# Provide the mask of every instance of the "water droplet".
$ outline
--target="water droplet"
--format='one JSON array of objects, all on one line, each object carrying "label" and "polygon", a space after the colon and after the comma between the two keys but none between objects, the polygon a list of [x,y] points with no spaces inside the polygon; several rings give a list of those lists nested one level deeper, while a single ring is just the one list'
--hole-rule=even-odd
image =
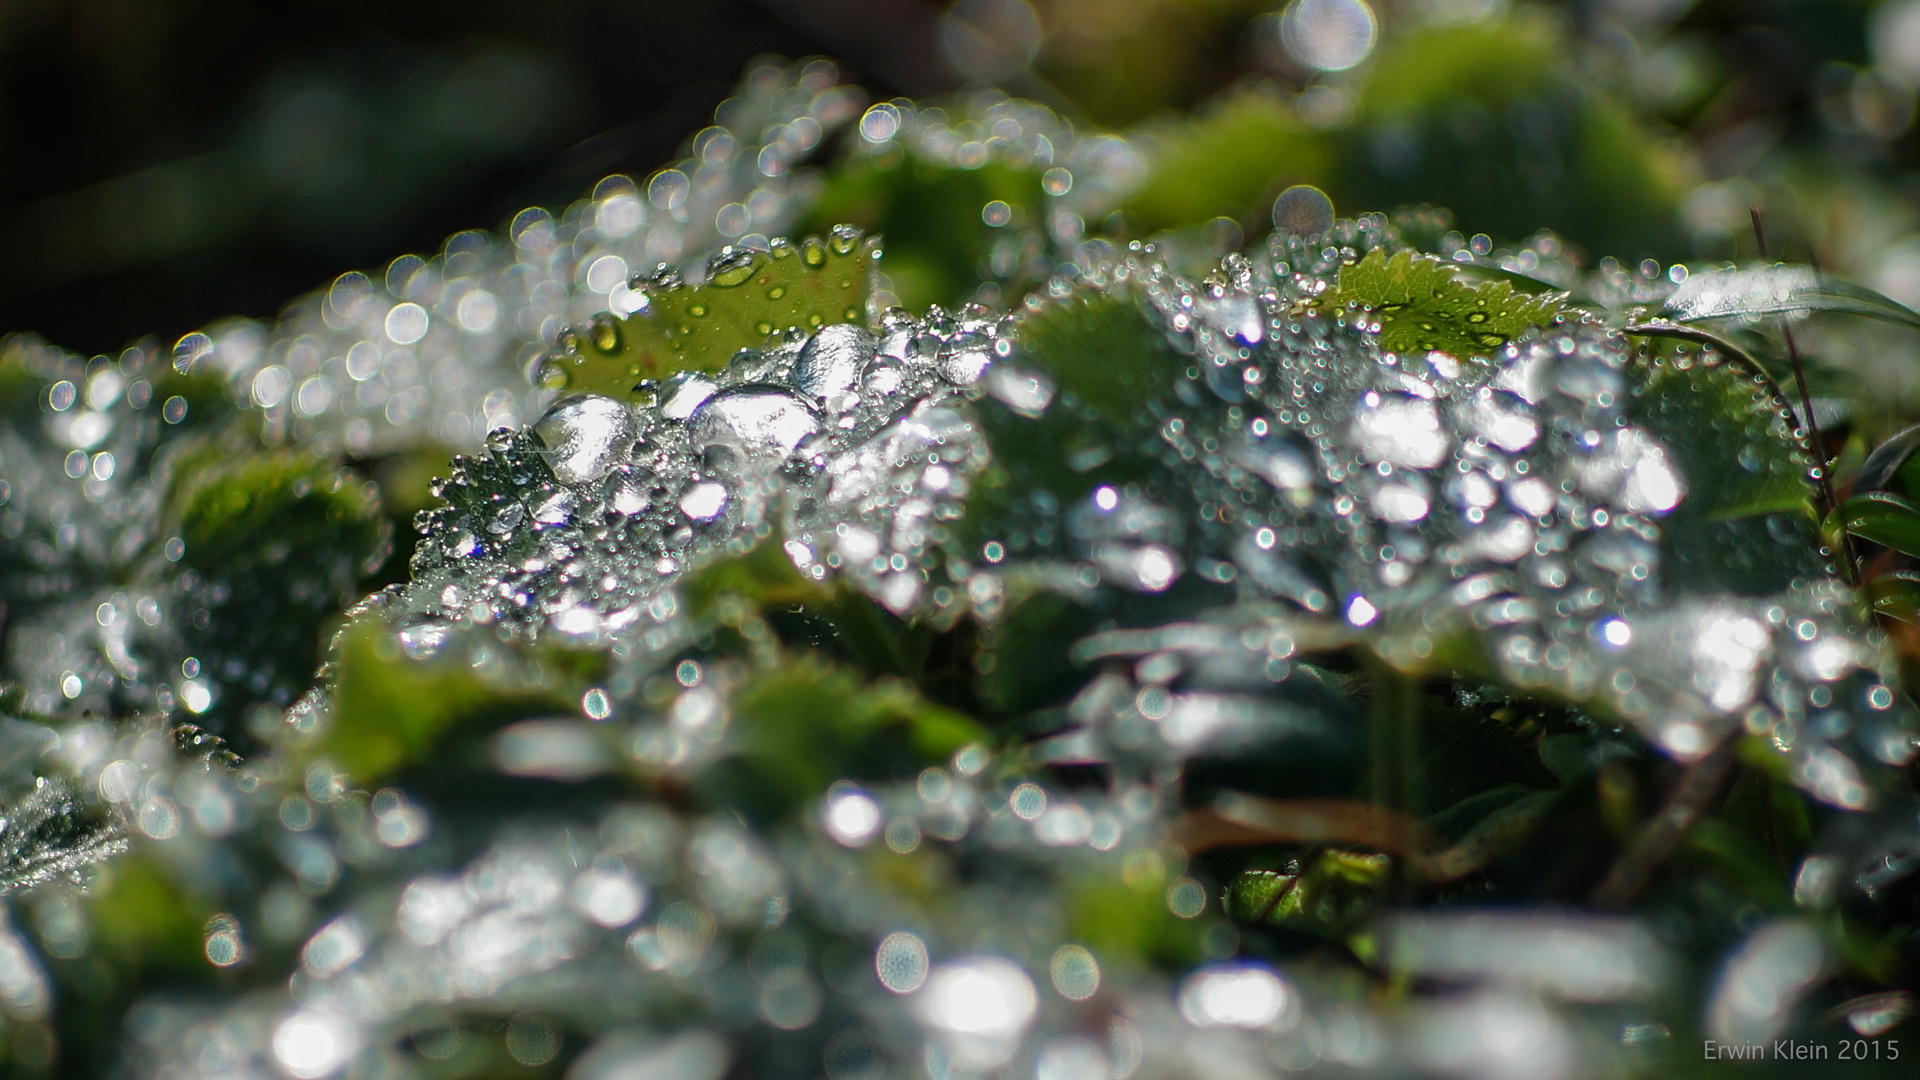
[{"label": "water droplet", "polygon": [[714,381],[702,373],[684,371],[667,378],[660,391],[660,414],[666,419],[684,421],[719,388]]},{"label": "water droplet", "polygon": [[681,511],[690,519],[697,522],[711,521],[719,517],[725,509],[729,500],[729,492],[725,485],[716,481],[703,481],[692,486],[683,495],[679,503]]},{"label": "water droplet", "polygon": [[1303,64],[1322,71],[1342,71],[1360,64],[1373,50],[1378,34],[1378,24],[1372,8],[1362,0],[1295,0],[1282,17],[1282,39],[1287,51]]},{"label": "water droplet", "polygon": [[592,395],[580,395],[556,403],[533,427],[548,451],[547,462],[558,480],[570,484],[596,480],[630,452],[638,433],[631,410],[623,403],[611,398]]},{"label": "water droplet", "polygon": [[815,408],[789,390],[775,386],[750,384],[723,391],[706,400],[691,417],[688,428],[690,445],[716,469],[727,469],[746,474],[767,474],[787,459],[803,440],[820,430],[820,417]]},{"label": "water droplet", "polygon": [[864,328],[847,324],[835,324],[823,328],[809,339],[801,351],[794,368],[794,380],[801,392],[823,402],[856,388],[861,370],[874,353],[874,339]]},{"label": "water droplet", "polygon": [[609,478],[606,499],[607,506],[615,513],[624,516],[632,516],[642,512],[652,505],[652,489],[654,482],[652,474],[636,468],[630,471],[624,470],[617,472]]},{"label": "water droplet", "polygon": [[497,510],[487,525],[487,530],[496,535],[504,536],[512,533],[524,522],[526,515],[524,506],[517,501],[506,503]]},{"label": "water droplet", "polygon": [[589,335],[593,345],[597,350],[605,354],[613,354],[620,349],[622,342],[620,329],[614,317],[604,312],[595,316],[590,324]]},{"label": "water droplet", "polygon": [[710,263],[708,270],[708,284],[724,288],[735,287],[748,281],[756,271],[760,255],[750,249],[726,249]]},{"label": "water droplet", "polygon": [[925,982],[930,967],[928,952],[923,942],[915,935],[905,932],[895,932],[884,938],[876,950],[874,964],[880,983],[896,994],[909,994],[919,989]]},{"label": "water droplet", "polygon": [[1272,217],[1275,229],[1308,240],[1313,240],[1325,235],[1331,228],[1334,216],[1334,208],[1328,196],[1317,188],[1307,185],[1296,185],[1283,192],[1274,203]]}]

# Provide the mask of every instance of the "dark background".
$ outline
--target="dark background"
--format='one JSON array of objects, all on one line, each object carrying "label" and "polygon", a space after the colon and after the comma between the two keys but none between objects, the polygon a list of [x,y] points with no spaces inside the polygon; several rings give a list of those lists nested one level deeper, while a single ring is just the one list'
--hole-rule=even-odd
[{"label": "dark background", "polygon": [[[876,96],[939,94],[963,82],[939,47],[944,0],[452,0],[375,4],[280,0],[0,0],[0,331],[33,331],[77,352],[111,351],[147,334],[166,341],[224,315],[271,317],[282,304],[350,268],[374,265],[408,251],[428,253],[461,228],[497,228],[524,206],[562,207],[610,172],[646,175],[703,125],[755,55],[829,56]],[[1575,0],[1550,6],[1575,41],[1564,63],[1587,71],[1688,148],[1704,179],[1743,173],[1773,147],[1809,147],[1822,168],[1880,174],[1895,190],[1916,191],[1910,90],[1902,125],[1869,139],[1822,124],[1846,88],[1823,86],[1866,58],[1868,3],[1840,0]],[[1046,37],[1037,65],[1006,86],[1102,125],[1127,128],[1203,100],[1240,76],[1298,81],[1299,72],[1265,67],[1248,29],[1281,0],[1032,0]],[[1373,0],[1389,25],[1417,6],[1452,0]]]},{"label": "dark background", "polygon": [[875,92],[937,92],[955,81],[931,48],[937,10],[912,2],[753,3],[748,0],[566,0],[537,4],[495,0],[354,4],[308,0],[0,0],[0,332],[31,329],[72,350],[111,351],[146,333],[169,339],[223,315],[272,316],[280,305],[348,268],[437,247],[448,234],[468,227],[495,228],[525,205],[563,206],[608,172],[650,172],[705,123],[754,55],[832,55]]}]

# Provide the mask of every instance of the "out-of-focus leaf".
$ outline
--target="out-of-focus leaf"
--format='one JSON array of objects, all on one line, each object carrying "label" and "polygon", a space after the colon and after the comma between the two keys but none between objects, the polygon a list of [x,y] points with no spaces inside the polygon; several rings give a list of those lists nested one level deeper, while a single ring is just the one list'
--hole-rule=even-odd
[{"label": "out-of-focus leaf", "polygon": [[182,458],[174,468],[169,512],[186,547],[180,563],[194,573],[180,590],[203,614],[183,625],[187,645],[216,688],[202,714],[228,738],[245,738],[239,719],[246,706],[264,700],[284,706],[306,690],[319,660],[327,623],[364,591],[364,582],[389,556],[392,529],[375,486],[327,459],[293,450],[263,451],[214,440]]},{"label": "out-of-focus leaf", "polygon": [[[914,156],[902,163],[886,165],[869,155],[856,154],[832,171],[804,226],[824,233],[834,223],[851,223],[885,240],[884,272],[899,305],[918,312],[930,304],[952,305],[970,297],[980,281],[982,265],[990,265],[995,248],[1004,242],[1014,246],[1013,274],[1004,281],[1010,298],[1037,283],[1020,272],[1020,265],[1042,248],[1046,202],[1038,168],[1017,169],[994,160],[977,169],[962,169]],[[995,199],[1009,206],[1009,223],[997,229],[982,219],[982,208]]]},{"label": "out-of-focus leaf", "polygon": [[1088,875],[1069,878],[1068,921],[1071,936],[1103,957],[1113,956],[1173,966],[1189,965],[1201,956],[1200,922],[1174,917],[1166,901],[1166,882],[1157,874],[1134,873],[1126,882]]},{"label": "out-of-focus leaf", "polygon": [[1359,115],[1338,139],[1338,174],[1327,189],[1367,207],[1427,202],[1454,210],[1459,229],[1518,239],[1546,226],[1593,250],[1672,257],[1688,249],[1676,212],[1678,164],[1626,106],[1579,78],[1564,61],[1566,43],[1561,31],[1540,12],[1521,9],[1508,18],[1405,30],[1385,36],[1358,89]]},{"label": "out-of-focus leaf", "polygon": [[1474,826],[1453,846],[1415,863],[1421,877],[1434,881],[1451,881],[1484,868],[1496,860],[1510,853],[1531,837],[1550,809],[1560,798],[1560,792],[1539,792],[1514,801],[1489,814]]},{"label": "out-of-focus leaf", "polygon": [[1192,852],[1218,847],[1282,844],[1333,844],[1364,847],[1411,857],[1439,846],[1440,838],[1424,821],[1379,804],[1357,800],[1310,799],[1270,800],[1229,793],[1218,798],[1212,808],[1188,812],[1178,823],[1174,839]]},{"label": "out-of-focus leaf", "polygon": [[1358,262],[1341,268],[1337,286],[1320,297],[1319,306],[1331,314],[1352,306],[1372,312],[1381,324],[1380,343],[1384,350],[1413,354],[1441,351],[1461,359],[1486,356],[1532,326],[1547,324],[1560,310],[1563,294],[1528,296],[1503,280],[1475,285],[1460,280],[1457,264],[1405,251],[1389,257],[1379,248]]},{"label": "out-of-focus leaf", "polygon": [[909,683],[895,679],[865,681],[853,671],[804,654],[754,674],[732,697],[733,716],[728,754],[748,769],[746,778],[717,769],[703,778],[704,789],[732,805],[745,801],[755,808],[778,810],[811,797],[837,777],[864,780],[897,779],[947,759],[964,746],[987,738],[984,729],[965,715],[927,701]]},{"label": "out-of-focus leaf", "polygon": [[1919,477],[1912,477],[1908,467],[1920,445],[1920,425],[1914,425],[1897,433],[1874,448],[1862,464],[1854,482],[1853,489],[1862,492],[1871,490],[1890,489],[1909,495],[1920,495],[1920,486],[1914,483]]},{"label": "out-of-focus leaf", "polygon": [[[1038,417],[1023,416],[991,399],[982,402],[977,422],[993,453],[992,465],[974,481],[960,531],[970,544],[1063,535],[1061,513],[1102,484],[1121,486],[1147,479],[1164,446],[1145,403],[1163,394],[1184,365],[1127,299],[1108,293],[1071,296],[1029,317],[1025,348],[1014,360],[1047,370],[1059,392],[1051,407]],[[982,643],[991,653],[981,671],[983,696],[994,705],[1045,704],[1072,685],[1073,666],[1066,657],[1071,643],[1093,630],[1097,618],[1080,605],[1043,594],[1025,602],[1010,597],[1010,614]]]},{"label": "out-of-focus leaf", "polygon": [[757,608],[801,605],[821,606],[831,601],[832,589],[802,577],[776,537],[758,544],[749,551],[737,557],[716,561],[689,576],[683,588],[691,614],[704,618],[712,616],[725,597],[735,597]]},{"label": "out-of-focus leaf", "polygon": [[295,555],[300,562],[320,548],[339,548],[347,560],[342,567],[323,567],[326,571],[345,570],[334,591],[352,590],[355,574],[367,572],[384,536],[376,487],[316,456],[289,450],[260,452],[213,444],[180,462],[169,499],[186,545],[183,561],[204,573],[233,572],[243,564],[282,564]]},{"label": "out-of-focus leaf", "polygon": [[628,318],[601,316],[575,337],[571,351],[558,360],[569,390],[629,398],[638,382],[685,370],[721,370],[742,347],[795,327],[810,332],[828,324],[864,321],[872,266],[878,254],[877,242],[863,241],[857,230],[837,229],[825,240],[813,236],[796,245],[780,242],[771,254],[730,248],[711,263],[706,283],[696,286],[648,286],[648,306]]},{"label": "out-of-focus leaf", "polygon": [[1668,590],[1685,593],[1723,591],[1757,596],[1784,589],[1795,578],[1823,573],[1815,531],[1815,485],[1810,476],[1812,461],[1793,435],[1771,392],[1751,375],[1689,342],[1666,339],[1647,342],[1633,371],[1629,417],[1658,439],[1683,476],[1686,495],[1662,521],[1663,581]]},{"label": "out-of-focus leaf", "polygon": [[1707,817],[1698,822],[1687,834],[1685,845],[1688,850],[1712,863],[1736,882],[1744,895],[1777,912],[1792,908],[1792,898],[1765,848],[1743,829],[1728,821],[1714,817]]},{"label": "out-of-focus leaf", "polygon": [[517,680],[501,675],[484,679],[460,648],[447,647],[427,659],[413,660],[401,652],[390,629],[369,622],[347,628],[338,645],[331,720],[320,749],[356,783],[370,784],[401,766],[427,757],[447,730],[458,722],[477,717],[504,721],[575,709],[580,688],[555,669]]},{"label": "out-of-focus leaf", "polygon": [[1229,215],[1265,232],[1268,202],[1289,184],[1304,183],[1325,187],[1330,176],[1332,160],[1326,138],[1303,125],[1291,104],[1266,91],[1248,91],[1231,95],[1188,123],[1155,132],[1151,175],[1124,206],[1148,233]]},{"label": "out-of-focus leaf", "polygon": [[113,861],[103,884],[91,899],[90,910],[93,934],[114,953],[125,960],[191,968],[203,966],[201,926],[208,913],[183,892],[164,868],[145,855],[130,855]]},{"label": "out-of-focus leaf", "polygon": [[1840,522],[1848,533],[1907,555],[1920,556],[1920,506],[1908,499],[1887,491],[1867,491],[1844,500],[1838,511]]},{"label": "out-of-focus leaf", "polygon": [[1053,375],[1060,389],[1072,393],[1112,423],[1131,422],[1142,403],[1163,389],[1184,365],[1167,347],[1164,336],[1150,327],[1130,302],[1111,292],[1076,295],[1044,309],[1027,322],[1024,336],[1027,355]]},{"label": "out-of-focus leaf", "polygon": [[[918,675],[926,654],[927,636],[923,628],[908,626],[844,581],[828,587],[801,576],[776,533],[740,556],[715,562],[692,575],[683,587],[692,614],[703,618],[719,616],[725,621],[724,605],[730,601],[745,603],[758,612],[790,640],[797,636],[816,646],[829,645],[873,674]],[[829,641],[811,640],[820,634],[805,634],[802,624],[831,636]]]},{"label": "out-of-focus leaf", "polygon": [[1823,312],[1861,315],[1920,329],[1920,314],[1873,290],[1806,266],[1775,265],[1696,273],[1688,278],[1668,299],[1659,313],[1664,317],[1682,322],[1727,318],[1744,318],[1800,312]]},{"label": "out-of-focus leaf", "polygon": [[1920,571],[1908,570],[1894,570],[1876,577],[1867,584],[1873,607],[1877,612],[1910,624],[1920,625]]}]

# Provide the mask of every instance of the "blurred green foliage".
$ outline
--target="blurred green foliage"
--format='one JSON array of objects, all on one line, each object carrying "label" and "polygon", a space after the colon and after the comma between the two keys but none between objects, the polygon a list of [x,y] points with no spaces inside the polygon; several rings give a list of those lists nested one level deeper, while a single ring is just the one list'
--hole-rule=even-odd
[{"label": "blurred green foliage", "polygon": [[1661,341],[1643,352],[1629,414],[1671,450],[1685,484],[1686,496],[1662,525],[1661,541],[1668,588],[1683,592],[1725,592],[1753,596],[1780,591],[1796,578],[1823,572],[1815,556],[1818,489],[1809,476],[1808,454],[1794,442],[1773,389],[1733,362],[1700,363],[1700,349]]}]

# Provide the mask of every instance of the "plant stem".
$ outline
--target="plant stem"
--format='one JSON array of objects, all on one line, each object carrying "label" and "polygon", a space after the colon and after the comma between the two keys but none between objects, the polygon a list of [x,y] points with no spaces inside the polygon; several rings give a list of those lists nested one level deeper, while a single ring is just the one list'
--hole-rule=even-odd
[{"label": "plant stem", "polygon": [[[1821,517],[1823,521],[1831,516],[1837,503],[1824,441],[1815,416],[1804,369],[1788,317],[1783,314],[1779,323],[1790,365],[1801,401],[1809,448],[1814,455],[1819,471],[1818,479],[1823,501]],[[1844,576],[1851,586],[1860,584],[1860,574],[1850,536],[1843,527],[1841,531],[1839,559]],[[1768,245],[1760,206],[1755,203],[1749,207],[1753,228],[1762,260],[1768,258]],[[1814,269],[1817,275],[1819,269],[1816,262]]]},{"label": "plant stem", "polygon": [[[1420,694],[1418,681],[1369,653],[1366,660],[1372,688],[1369,728],[1372,798],[1375,803],[1401,813],[1389,816],[1388,821],[1403,822],[1407,815],[1418,816],[1422,806],[1420,786]],[[1403,889],[1407,876],[1397,860],[1390,889],[1396,895]],[[1405,851],[1412,838],[1403,837],[1398,849]]]},{"label": "plant stem", "polygon": [[1712,752],[1691,764],[1682,776],[1666,806],[1642,828],[1590,898],[1594,906],[1619,910],[1630,906],[1646,888],[1656,871],[1671,855],[1691,829],[1723,793],[1736,763],[1733,739],[1729,738]]}]

